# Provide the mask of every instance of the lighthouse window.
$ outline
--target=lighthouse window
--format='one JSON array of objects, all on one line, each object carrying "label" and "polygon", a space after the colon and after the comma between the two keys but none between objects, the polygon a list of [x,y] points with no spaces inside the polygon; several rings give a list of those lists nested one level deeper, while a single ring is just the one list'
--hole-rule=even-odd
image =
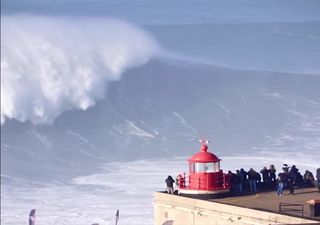
[{"label": "lighthouse window", "polygon": [[194,163],[194,172],[215,172],[215,170],[213,169],[215,169],[214,165],[215,167],[214,163]]},{"label": "lighthouse window", "polygon": [[195,172],[205,172],[205,163],[195,163]]},{"label": "lighthouse window", "polygon": [[214,172],[214,163],[205,163],[205,172]]},{"label": "lighthouse window", "polygon": [[214,172],[219,172],[220,171],[220,167],[219,162],[213,163],[214,165],[214,170],[213,168]]},{"label": "lighthouse window", "polygon": [[214,162],[210,163],[190,163],[190,172],[219,172],[220,170],[219,162]]}]

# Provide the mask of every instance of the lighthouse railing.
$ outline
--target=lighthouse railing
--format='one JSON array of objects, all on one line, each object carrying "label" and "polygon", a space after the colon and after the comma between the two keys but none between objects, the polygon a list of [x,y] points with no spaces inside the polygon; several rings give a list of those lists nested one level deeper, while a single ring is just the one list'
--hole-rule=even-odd
[{"label": "lighthouse railing", "polygon": [[182,182],[178,183],[179,188],[186,189],[192,188],[196,188],[200,190],[217,189],[226,189],[230,188],[230,180],[229,175],[224,173],[220,171],[221,172],[216,173],[214,178],[210,180],[206,177],[202,178],[201,177],[191,178],[190,174],[188,174],[184,173]]}]

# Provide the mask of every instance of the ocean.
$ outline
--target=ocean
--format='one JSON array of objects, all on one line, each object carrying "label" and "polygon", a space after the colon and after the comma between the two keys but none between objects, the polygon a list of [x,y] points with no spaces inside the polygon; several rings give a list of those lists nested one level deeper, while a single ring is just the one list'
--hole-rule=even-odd
[{"label": "ocean", "polygon": [[37,225],[63,224],[86,225],[97,223],[101,225],[115,224],[115,211],[120,210],[119,224],[153,225],[153,192],[165,190],[165,177],[188,171],[188,159],[201,148],[197,139],[204,137],[210,140],[209,150],[222,159],[221,166],[224,171],[253,168],[259,170],[274,163],[279,173],[283,164],[296,165],[302,175],[307,169],[314,173],[320,166],[320,2],[316,0],[282,0],[258,1],[244,0],[180,1],[78,0],[57,1],[49,0],[3,0],[1,4],[1,225],[27,224],[29,211],[36,208]]}]

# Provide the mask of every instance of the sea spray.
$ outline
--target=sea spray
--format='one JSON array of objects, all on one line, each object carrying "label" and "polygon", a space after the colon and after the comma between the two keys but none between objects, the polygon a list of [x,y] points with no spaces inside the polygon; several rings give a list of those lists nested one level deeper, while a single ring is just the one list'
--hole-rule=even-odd
[{"label": "sea spray", "polygon": [[157,43],[150,35],[140,28],[123,21],[103,18],[65,18],[33,16],[2,16],[1,28],[2,39],[1,44],[1,125],[8,118],[13,118],[19,121],[30,121],[35,124],[42,123],[52,123],[62,112],[73,109],[86,109],[105,97],[108,81],[115,81],[120,79],[123,72],[129,68],[141,66],[161,51]]}]

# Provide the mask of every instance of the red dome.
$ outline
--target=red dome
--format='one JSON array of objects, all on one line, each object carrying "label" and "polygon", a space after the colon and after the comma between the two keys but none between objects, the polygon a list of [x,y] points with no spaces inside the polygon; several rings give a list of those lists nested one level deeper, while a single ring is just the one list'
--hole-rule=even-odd
[{"label": "red dome", "polygon": [[188,161],[191,162],[219,162],[220,160],[217,156],[212,153],[208,152],[207,153],[208,146],[203,144],[201,148],[201,151],[192,156]]}]

